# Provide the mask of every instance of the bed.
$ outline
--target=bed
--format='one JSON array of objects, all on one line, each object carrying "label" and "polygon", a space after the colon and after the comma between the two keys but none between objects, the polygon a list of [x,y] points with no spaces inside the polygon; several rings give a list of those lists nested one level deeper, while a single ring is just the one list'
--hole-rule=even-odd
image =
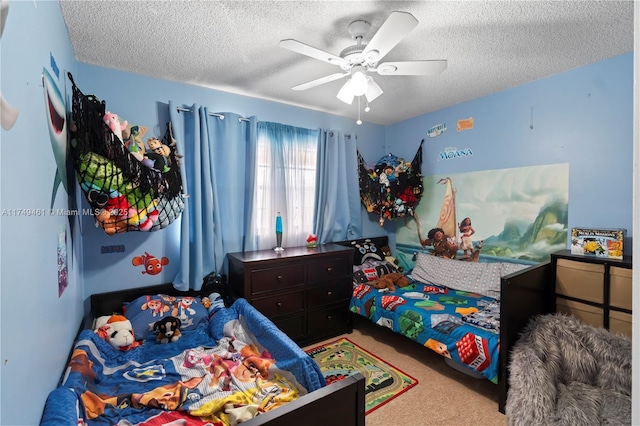
[{"label": "bed", "polygon": [[[216,426],[225,424],[270,425],[311,424],[364,425],[364,378],[359,374],[328,386],[316,363],[270,321],[243,299],[238,299],[226,306],[219,300],[202,296],[209,292],[180,292],[168,284],[92,295],[89,300],[88,314],[84,320],[58,387],[50,393],[44,408],[41,425],[128,425],[199,424]],[[123,311],[140,345],[130,345],[119,351],[106,340],[96,323]],[[181,336],[165,344],[156,341],[153,322],[165,315],[181,319]]]},{"label": "bed", "polygon": [[388,288],[379,289],[373,286],[383,275],[399,278],[393,264],[380,255],[381,249],[389,244],[386,236],[352,241],[342,241],[337,244],[353,246],[355,250],[353,293],[350,304],[351,311],[412,340],[442,355],[448,365],[472,376],[489,380],[499,386],[498,410],[504,414],[507,393],[509,354],[521,331],[533,316],[550,312],[550,305],[548,284],[549,264],[526,265],[509,263],[481,263],[444,259],[425,253],[417,253],[416,268],[401,275],[408,279],[402,287],[395,285],[393,291]]}]

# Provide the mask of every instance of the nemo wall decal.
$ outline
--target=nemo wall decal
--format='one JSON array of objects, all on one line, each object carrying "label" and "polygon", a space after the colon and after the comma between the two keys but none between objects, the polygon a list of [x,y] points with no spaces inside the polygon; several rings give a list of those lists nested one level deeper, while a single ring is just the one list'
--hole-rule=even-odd
[{"label": "nemo wall decal", "polygon": [[145,251],[144,255],[132,257],[132,262],[133,266],[143,266],[142,274],[156,275],[160,273],[165,265],[169,264],[169,260],[166,256],[159,259]]}]

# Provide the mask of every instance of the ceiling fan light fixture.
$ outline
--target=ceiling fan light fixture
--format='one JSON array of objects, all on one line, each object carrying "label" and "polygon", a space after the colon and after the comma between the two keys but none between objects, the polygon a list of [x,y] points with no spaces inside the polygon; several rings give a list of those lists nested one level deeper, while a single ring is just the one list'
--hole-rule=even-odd
[{"label": "ceiling fan light fixture", "polygon": [[383,94],[383,91],[378,84],[374,81],[372,77],[368,76],[368,87],[365,96],[368,102],[369,103],[376,99],[378,97]]},{"label": "ceiling fan light fixture", "polygon": [[365,94],[368,89],[369,79],[363,66],[357,66],[352,69],[350,83],[351,91],[354,96],[361,96]]},{"label": "ceiling fan light fixture", "polygon": [[350,105],[353,102],[354,96],[351,89],[351,80],[347,80],[341,88],[337,94],[336,97],[343,102]]}]

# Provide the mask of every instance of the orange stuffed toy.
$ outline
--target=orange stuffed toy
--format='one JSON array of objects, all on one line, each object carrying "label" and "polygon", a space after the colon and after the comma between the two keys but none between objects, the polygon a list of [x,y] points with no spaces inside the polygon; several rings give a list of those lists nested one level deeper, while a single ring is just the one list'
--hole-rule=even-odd
[{"label": "orange stuffed toy", "polygon": [[395,291],[396,287],[395,286],[401,287],[405,287],[410,284],[409,280],[404,274],[400,273],[390,273],[382,276],[379,279],[371,281],[368,284],[375,288],[380,289],[387,289],[391,291]]}]

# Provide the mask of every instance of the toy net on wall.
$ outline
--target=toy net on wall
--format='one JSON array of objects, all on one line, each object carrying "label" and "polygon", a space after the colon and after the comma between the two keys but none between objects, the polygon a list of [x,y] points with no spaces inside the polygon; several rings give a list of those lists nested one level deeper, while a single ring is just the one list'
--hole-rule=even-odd
[{"label": "toy net on wall", "polygon": [[132,231],[155,231],[166,227],[179,217],[184,208],[184,200],[178,155],[169,122],[163,140],[149,138],[146,147],[142,141],[146,128],[130,124],[105,109],[105,103],[92,95],[85,95],[77,88],[71,74],[67,73],[72,85],[72,116],[71,153],[79,184],[95,216],[96,224],[109,235]]},{"label": "toy net on wall", "polygon": [[423,190],[421,169],[422,159],[422,141],[419,149],[411,162],[407,162],[403,159],[390,153],[382,157],[372,166],[368,166],[358,151],[360,197],[362,203],[369,213],[373,213],[379,216],[378,222],[379,226],[383,226],[385,220],[391,220],[407,216],[415,217],[414,207],[421,198]]}]

